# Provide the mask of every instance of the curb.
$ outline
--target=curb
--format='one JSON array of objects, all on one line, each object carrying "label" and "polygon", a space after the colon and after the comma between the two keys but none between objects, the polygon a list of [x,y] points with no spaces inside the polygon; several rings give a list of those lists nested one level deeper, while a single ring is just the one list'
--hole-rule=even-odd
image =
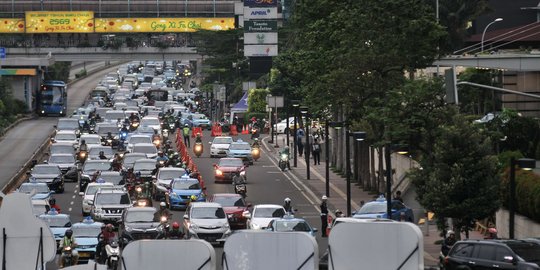
[{"label": "curb", "polygon": [[5,136],[9,131],[22,122],[25,121],[33,119],[37,118],[36,117],[35,115],[30,115],[32,116],[26,116],[18,119],[5,128],[4,128],[0,134],[0,141],[2,141],[5,137]]}]

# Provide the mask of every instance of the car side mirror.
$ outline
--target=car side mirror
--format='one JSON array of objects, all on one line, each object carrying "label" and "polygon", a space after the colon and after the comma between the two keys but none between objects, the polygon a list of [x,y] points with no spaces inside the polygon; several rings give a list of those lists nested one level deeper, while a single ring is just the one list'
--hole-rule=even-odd
[{"label": "car side mirror", "polygon": [[513,264],[517,263],[517,259],[516,261],[513,256],[504,256],[504,261],[508,263],[513,263]]},{"label": "car side mirror", "polygon": [[318,232],[318,229],[317,228],[312,228],[313,232],[316,232],[314,233]]},{"label": "car side mirror", "polygon": [[213,142],[209,142],[210,146],[212,143]]},{"label": "car side mirror", "polygon": [[186,214],[184,214],[183,219],[189,219],[188,215]]},{"label": "car side mirror", "polygon": [[243,215],[243,217],[247,218],[245,219],[250,219],[251,217],[251,213],[248,211],[244,211],[242,215]]},{"label": "car side mirror", "polygon": [[84,194],[84,192],[79,192],[79,196],[83,196]]},{"label": "car side mirror", "polygon": [[94,205],[94,201],[93,200],[89,200],[88,203],[90,205]]}]

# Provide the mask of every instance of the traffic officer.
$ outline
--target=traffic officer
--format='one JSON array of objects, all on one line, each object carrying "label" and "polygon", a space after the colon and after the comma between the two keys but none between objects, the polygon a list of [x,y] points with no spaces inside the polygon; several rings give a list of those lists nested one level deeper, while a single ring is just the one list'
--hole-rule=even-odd
[{"label": "traffic officer", "polygon": [[321,213],[321,229],[322,237],[327,237],[326,232],[328,224],[328,213],[327,200],[327,196],[323,195],[322,197],[322,201],[320,205]]}]

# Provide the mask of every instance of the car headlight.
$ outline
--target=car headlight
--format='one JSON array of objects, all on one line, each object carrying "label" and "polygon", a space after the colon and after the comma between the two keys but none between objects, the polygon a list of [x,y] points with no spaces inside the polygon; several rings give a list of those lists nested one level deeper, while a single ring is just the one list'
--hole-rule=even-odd
[{"label": "car headlight", "polygon": [[100,214],[104,211],[100,208],[95,208],[94,212],[97,214]]},{"label": "car headlight", "polygon": [[130,227],[125,227],[126,232],[130,232],[134,230]]},{"label": "car headlight", "polygon": [[197,230],[199,228],[198,225],[194,224],[195,223],[190,223],[190,227],[189,225],[190,229],[192,229]]},{"label": "car headlight", "polygon": [[227,223],[224,223],[222,226],[222,228],[229,229],[230,227],[231,226]]},{"label": "car headlight", "polygon": [[218,176],[222,176],[223,174],[223,172],[221,170],[217,169],[216,168],[215,174]]},{"label": "car headlight", "polygon": [[252,228],[256,230],[261,228],[261,226],[255,223],[250,224],[252,225]]},{"label": "car headlight", "polygon": [[245,176],[246,172],[245,171],[241,171],[240,174],[241,176]]}]

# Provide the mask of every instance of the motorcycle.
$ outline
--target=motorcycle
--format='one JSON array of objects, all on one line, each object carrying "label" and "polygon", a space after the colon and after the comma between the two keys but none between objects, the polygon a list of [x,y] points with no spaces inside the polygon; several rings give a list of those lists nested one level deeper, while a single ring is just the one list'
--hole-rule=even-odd
[{"label": "motorcycle", "polygon": [[160,219],[160,225],[157,227],[158,233],[157,239],[162,239],[166,238],[167,232],[168,232],[170,228],[170,224],[168,222],[169,218],[166,216],[161,216]]},{"label": "motorcycle", "polygon": [[256,162],[260,157],[260,148],[258,147],[252,147],[251,152],[253,158]]},{"label": "motorcycle", "polygon": [[254,126],[251,130],[251,139],[254,140],[255,138],[259,138],[259,129],[255,127]]},{"label": "motorcycle", "polygon": [[285,170],[288,166],[289,159],[289,155],[284,153],[280,155],[279,163],[279,167],[282,171],[286,171]]},{"label": "motorcycle", "polygon": [[81,161],[79,162],[84,163],[86,161],[88,153],[86,152],[88,151],[81,150],[80,152],[79,150],[77,157],[78,161]]},{"label": "motorcycle", "polygon": [[235,193],[238,194],[239,194],[244,198],[246,197],[247,189],[245,182],[240,184],[236,184],[234,185]]},{"label": "motorcycle", "polygon": [[154,138],[153,140],[153,144],[158,148],[160,147],[161,143],[161,139],[157,138]]},{"label": "motorcycle", "polygon": [[117,241],[115,240],[116,241],[112,241],[112,243],[106,245],[105,248],[106,253],[107,257],[106,262],[109,269],[116,270],[118,269],[119,261],[119,255],[120,251],[119,246]]},{"label": "motorcycle", "polygon": [[70,246],[65,246],[62,251],[63,255],[63,263],[62,263],[64,267],[70,266],[74,265],[74,260],[72,252],[72,247]]},{"label": "motorcycle", "polygon": [[139,120],[133,120],[132,122],[131,120],[130,127],[130,131],[134,131],[137,130],[138,126],[139,128]]},{"label": "motorcycle", "polygon": [[193,150],[194,154],[198,157],[200,157],[202,155],[203,151],[203,144],[199,142],[195,143]]}]

